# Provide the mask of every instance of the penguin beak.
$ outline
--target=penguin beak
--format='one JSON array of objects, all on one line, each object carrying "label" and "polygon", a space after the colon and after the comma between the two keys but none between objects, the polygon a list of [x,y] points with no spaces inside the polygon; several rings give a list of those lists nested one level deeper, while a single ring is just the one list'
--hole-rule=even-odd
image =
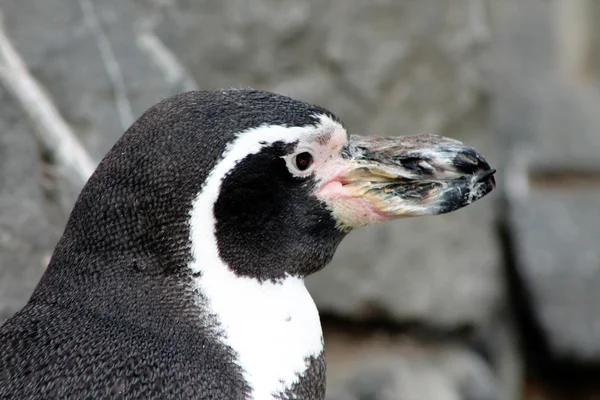
[{"label": "penguin beak", "polygon": [[[351,136],[348,143],[341,152],[344,167],[340,169],[336,177],[330,181],[323,192],[327,202],[341,225],[350,228],[396,218],[448,213],[466,206],[483,197],[495,188],[494,171],[479,153],[458,141],[437,135],[425,134],[408,137],[394,137],[386,138]],[[331,185],[334,180],[338,185]]]}]

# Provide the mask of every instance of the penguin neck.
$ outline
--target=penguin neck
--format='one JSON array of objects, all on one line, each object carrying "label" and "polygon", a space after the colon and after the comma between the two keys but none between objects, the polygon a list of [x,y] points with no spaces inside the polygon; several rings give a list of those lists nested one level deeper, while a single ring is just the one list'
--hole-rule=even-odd
[{"label": "penguin neck", "polygon": [[206,319],[207,323],[216,322],[215,326],[217,338],[222,344],[231,348],[235,354],[235,362],[244,372],[244,377],[252,392],[251,398],[269,399],[298,383],[310,364],[310,360],[319,357],[324,349],[319,315],[313,300],[305,287],[303,278],[287,276],[277,281],[261,281],[255,278],[236,275],[220,257],[215,229],[214,205],[219,195],[222,179],[247,152],[248,146],[244,146],[244,154],[237,154],[234,147],[215,168],[206,180],[202,191],[193,202],[189,223],[192,261],[188,264],[197,295],[197,301],[200,308],[215,318]]},{"label": "penguin neck", "polygon": [[254,278],[239,277],[217,258],[203,258],[192,263],[192,270],[201,272],[199,276],[193,278],[195,288],[199,290],[198,302],[213,316],[212,322],[216,322],[216,336],[218,341],[233,350],[236,364],[242,369],[245,380],[252,391],[252,398],[266,399],[293,387],[309,367],[310,359],[318,357],[323,352],[323,342],[320,321],[317,309],[301,278],[290,277],[275,283],[270,281],[260,282]]},{"label": "penguin neck", "polygon": [[323,339],[318,311],[301,278],[291,276],[276,282],[238,276],[220,259],[217,253],[216,240],[209,235],[193,242],[194,261],[190,264],[193,282],[198,294],[197,301],[213,317],[207,321],[216,322],[216,336],[218,341],[233,350],[236,364],[244,371],[244,377],[252,392],[252,398],[269,399],[275,394],[284,392],[298,382],[308,368],[311,358],[317,358],[323,352]]}]

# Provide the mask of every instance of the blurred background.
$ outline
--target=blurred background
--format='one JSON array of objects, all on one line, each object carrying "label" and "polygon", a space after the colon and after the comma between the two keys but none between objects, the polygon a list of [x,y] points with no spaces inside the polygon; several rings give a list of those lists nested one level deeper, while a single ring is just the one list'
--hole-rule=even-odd
[{"label": "blurred background", "polygon": [[123,132],[143,111],[163,97],[194,88],[252,87],[274,91],[329,108],[342,118],[353,134],[391,136],[432,132],[462,140],[482,152],[497,172],[498,190],[470,207],[448,215],[398,221],[353,232],[341,246],[332,264],[307,282],[322,314],[329,366],[328,400],[493,400],[600,399],[600,89],[600,2],[591,0],[0,0],[2,19],[0,34],[0,322],[24,305],[46,265],[87,174]]}]

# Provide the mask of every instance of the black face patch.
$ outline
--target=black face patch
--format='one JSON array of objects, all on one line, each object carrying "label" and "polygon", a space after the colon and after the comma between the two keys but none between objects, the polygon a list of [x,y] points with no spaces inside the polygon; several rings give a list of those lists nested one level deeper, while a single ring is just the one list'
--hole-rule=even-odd
[{"label": "black face patch", "polygon": [[314,196],[315,181],[313,176],[298,178],[290,173],[282,156],[293,152],[293,146],[277,143],[245,158],[224,179],[214,209],[217,242],[220,256],[236,274],[263,280],[279,280],[287,274],[304,277],[324,267],[331,259],[344,234],[337,229],[335,220],[323,203]]}]

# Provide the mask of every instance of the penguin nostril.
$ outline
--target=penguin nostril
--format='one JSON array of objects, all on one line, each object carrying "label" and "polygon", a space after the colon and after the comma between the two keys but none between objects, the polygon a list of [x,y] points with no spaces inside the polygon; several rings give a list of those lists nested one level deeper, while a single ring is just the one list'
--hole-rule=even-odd
[{"label": "penguin nostril", "polygon": [[456,169],[459,172],[471,175],[484,171],[490,170],[489,164],[484,160],[472,149],[466,149],[458,153],[452,161],[452,164]]}]

